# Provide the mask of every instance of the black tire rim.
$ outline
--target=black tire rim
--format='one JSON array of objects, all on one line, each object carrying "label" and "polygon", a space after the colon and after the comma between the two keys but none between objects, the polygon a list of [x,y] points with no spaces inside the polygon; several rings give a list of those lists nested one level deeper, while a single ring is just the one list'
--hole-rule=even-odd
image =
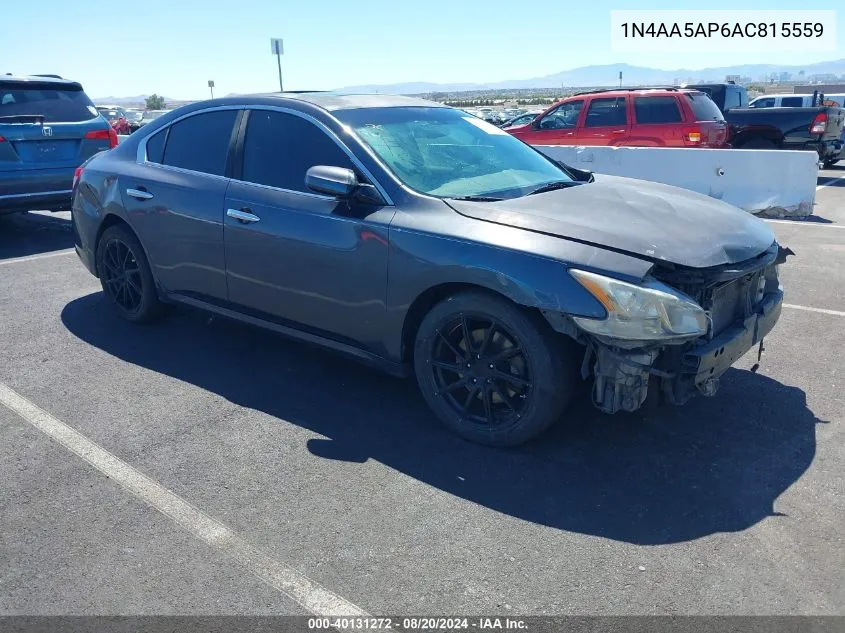
[{"label": "black tire rim", "polygon": [[139,264],[129,245],[118,239],[114,238],[105,245],[102,258],[103,270],[101,271],[104,287],[110,297],[119,307],[128,312],[137,312],[141,307],[143,296],[143,283]]},{"label": "black tire rim", "polygon": [[428,361],[433,374],[435,393],[460,419],[485,428],[499,428],[517,423],[528,409],[533,393],[531,376],[528,356],[518,338],[500,322],[490,317],[462,314],[435,330]]}]

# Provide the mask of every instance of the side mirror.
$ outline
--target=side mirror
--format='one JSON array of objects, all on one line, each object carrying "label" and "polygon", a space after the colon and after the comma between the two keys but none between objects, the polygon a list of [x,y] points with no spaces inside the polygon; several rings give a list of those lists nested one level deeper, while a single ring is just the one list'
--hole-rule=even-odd
[{"label": "side mirror", "polygon": [[345,168],[321,165],[317,165],[308,169],[305,176],[305,186],[317,193],[328,195],[343,199],[351,197],[359,185],[356,175],[352,170]]}]

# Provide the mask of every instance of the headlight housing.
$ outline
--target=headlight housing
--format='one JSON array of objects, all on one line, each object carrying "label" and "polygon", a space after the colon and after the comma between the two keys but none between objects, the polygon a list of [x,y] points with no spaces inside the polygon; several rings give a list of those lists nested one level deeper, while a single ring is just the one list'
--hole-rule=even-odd
[{"label": "headlight housing", "polygon": [[572,317],[576,324],[589,333],[616,339],[643,341],[681,341],[696,338],[707,333],[709,319],[704,310],[692,299],[655,280],[649,280],[640,285],[633,284],[595,273],[571,268],[569,273],[606,308],[608,315],[603,319]]}]

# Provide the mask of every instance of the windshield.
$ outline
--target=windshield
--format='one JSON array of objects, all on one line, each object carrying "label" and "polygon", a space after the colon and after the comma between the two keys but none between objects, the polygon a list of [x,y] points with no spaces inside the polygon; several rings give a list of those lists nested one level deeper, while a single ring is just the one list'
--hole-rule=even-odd
[{"label": "windshield", "polygon": [[571,178],[550,160],[501,129],[456,109],[432,107],[399,107],[342,110],[335,113],[338,119],[352,128],[402,182],[416,191],[439,197],[479,197],[484,196],[510,198],[522,196],[545,184],[564,181],[571,182]]},{"label": "windshield", "polygon": [[5,83],[0,83],[0,117],[22,115],[42,115],[44,122],[77,122],[88,121],[97,117],[98,113],[85,93],[77,87],[30,83]]}]

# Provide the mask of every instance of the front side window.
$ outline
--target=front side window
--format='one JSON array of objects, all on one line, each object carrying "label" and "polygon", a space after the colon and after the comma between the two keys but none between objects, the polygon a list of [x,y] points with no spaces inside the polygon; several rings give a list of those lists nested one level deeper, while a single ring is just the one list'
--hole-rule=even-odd
[{"label": "front side window", "polygon": [[396,107],[392,108],[367,108],[336,111],[335,116],[351,128],[362,141],[368,145],[397,178],[416,191],[439,197],[485,196],[507,198],[519,197],[545,184],[573,180],[557,166],[538,152],[501,129],[455,109],[434,107]]},{"label": "front side window", "polygon": [[563,129],[576,127],[577,121],[584,104],[583,100],[565,102],[544,116],[541,120],[539,125],[540,129]]},{"label": "front side window", "polygon": [[224,176],[232,132],[237,110],[219,110],[190,116],[170,126],[162,162],[166,165],[219,176]]},{"label": "front side window", "polygon": [[613,97],[611,98],[596,98],[592,99],[586,116],[585,127],[596,127],[626,125],[627,121],[626,106],[626,102],[624,97]]},{"label": "front side window", "polygon": [[243,149],[243,167],[242,180],[250,182],[298,192],[308,192],[305,182],[305,175],[310,166],[323,165],[354,169],[352,162],[343,150],[325,132],[309,121],[296,115],[272,111],[252,110],[249,115]]},{"label": "front side window", "polygon": [[640,124],[650,124],[673,123],[682,122],[682,117],[676,99],[670,96],[655,96],[653,97],[634,97],[634,105],[636,122]]}]

